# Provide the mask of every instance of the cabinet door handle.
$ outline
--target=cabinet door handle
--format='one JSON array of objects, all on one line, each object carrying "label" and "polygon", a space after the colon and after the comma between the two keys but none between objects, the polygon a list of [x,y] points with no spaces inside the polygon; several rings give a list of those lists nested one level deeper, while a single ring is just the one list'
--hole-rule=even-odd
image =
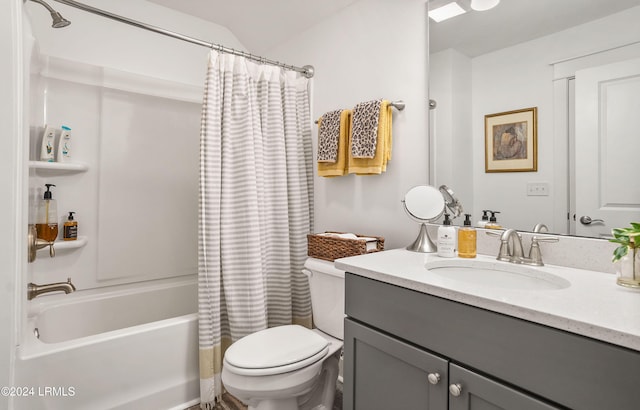
[{"label": "cabinet door handle", "polygon": [[440,381],[440,377],[439,373],[429,373],[428,376],[428,380],[430,384],[435,385]]},{"label": "cabinet door handle", "polygon": [[454,383],[456,384],[451,384],[449,387],[449,391],[452,396],[457,397],[461,395],[462,391],[462,385],[458,383]]}]

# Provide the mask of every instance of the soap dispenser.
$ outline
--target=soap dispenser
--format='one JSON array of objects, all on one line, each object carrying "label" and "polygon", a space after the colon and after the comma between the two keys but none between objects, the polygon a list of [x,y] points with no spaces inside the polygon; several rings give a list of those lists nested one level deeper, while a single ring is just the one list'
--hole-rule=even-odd
[{"label": "soap dispenser", "polygon": [[489,211],[491,214],[491,218],[490,216],[489,221],[485,226],[485,228],[490,229],[502,229],[502,227],[497,221],[497,217],[494,215],[500,213],[499,211]]},{"label": "soap dispenser", "polygon": [[482,210],[483,214],[481,220],[477,222],[477,227],[481,228],[485,228],[486,226],[489,222],[489,218],[488,213],[492,211],[489,210]]},{"label": "soap dispenser", "polygon": [[78,232],[78,223],[74,219],[74,211],[70,211],[67,220],[64,224],[63,229],[63,239],[66,241],[77,240]]},{"label": "soap dispenser", "polygon": [[465,214],[465,218],[464,225],[458,231],[458,256],[464,258],[475,258],[477,252],[476,248],[477,244],[477,232],[475,228],[471,226],[471,214]]},{"label": "soap dispenser", "polygon": [[437,255],[441,257],[455,257],[456,237],[456,229],[451,225],[451,221],[449,218],[449,214],[445,212],[444,217],[443,225],[438,228],[437,237]]},{"label": "soap dispenser", "polygon": [[54,242],[58,235],[57,205],[55,200],[52,197],[51,187],[55,187],[55,184],[45,184],[46,190],[44,193],[43,200],[38,204],[36,224],[37,238],[42,239],[50,243]]}]

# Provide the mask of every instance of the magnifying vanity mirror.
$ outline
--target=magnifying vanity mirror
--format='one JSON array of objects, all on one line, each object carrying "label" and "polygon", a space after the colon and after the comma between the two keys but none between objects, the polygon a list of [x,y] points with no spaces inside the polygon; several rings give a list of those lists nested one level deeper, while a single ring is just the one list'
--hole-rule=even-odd
[{"label": "magnifying vanity mirror", "polygon": [[[468,9],[466,13],[438,23],[429,18],[429,95],[437,104],[430,112],[430,185],[451,184],[469,212],[477,219],[483,209],[499,210],[501,226],[531,232],[539,223],[548,226],[550,233],[606,238],[613,228],[628,226],[629,221],[640,221],[640,190],[634,169],[640,149],[640,140],[634,130],[638,128],[637,109],[640,105],[640,31],[625,28],[636,27],[640,16],[640,0],[538,0],[534,1],[502,1],[493,9],[480,12]],[[486,172],[487,151],[487,115],[503,113],[537,106],[537,171]],[[443,0],[429,0],[429,9],[440,6]]]},{"label": "magnifying vanity mirror", "polygon": [[421,185],[412,188],[407,192],[402,201],[404,209],[411,219],[421,224],[419,233],[415,241],[405,249],[416,252],[432,253],[437,251],[437,247],[429,237],[426,223],[432,223],[437,221],[445,211],[445,207],[450,211],[454,218],[462,214],[463,210],[462,206],[451,189],[444,185],[437,189],[433,186]]}]

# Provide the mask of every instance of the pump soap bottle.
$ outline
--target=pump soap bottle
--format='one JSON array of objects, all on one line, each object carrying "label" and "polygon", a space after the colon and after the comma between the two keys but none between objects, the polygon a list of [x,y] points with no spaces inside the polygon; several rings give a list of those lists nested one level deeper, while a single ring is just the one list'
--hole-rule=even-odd
[{"label": "pump soap bottle", "polygon": [[471,214],[465,214],[464,226],[458,230],[458,256],[464,258],[476,258],[477,233],[476,229],[471,226]]},{"label": "pump soap bottle", "polygon": [[495,215],[501,212],[497,211],[489,211],[491,214],[491,218],[490,216],[489,221],[485,226],[486,229],[502,229],[502,226],[497,222],[497,218]]},{"label": "pump soap bottle", "polygon": [[56,240],[58,233],[57,204],[55,200],[52,197],[52,193],[49,188],[56,186],[52,184],[45,184],[46,188],[43,199],[38,206],[36,223],[37,237],[51,243]]},{"label": "pump soap bottle", "polygon": [[66,241],[77,240],[78,232],[78,223],[74,219],[73,214],[76,212],[70,211],[68,216],[68,220],[64,223],[63,230],[63,239]]},{"label": "pump soap bottle", "polygon": [[482,210],[483,214],[481,219],[482,220],[478,221],[477,226],[479,228],[485,228],[488,223],[489,223],[489,219],[488,212],[492,212],[489,210]]},{"label": "pump soap bottle", "polygon": [[444,217],[443,225],[438,228],[437,239],[437,255],[441,257],[455,257],[456,236],[456,232],[455,228],[451,225],[451,221],[449,218],[449,214],[445,212]]}]

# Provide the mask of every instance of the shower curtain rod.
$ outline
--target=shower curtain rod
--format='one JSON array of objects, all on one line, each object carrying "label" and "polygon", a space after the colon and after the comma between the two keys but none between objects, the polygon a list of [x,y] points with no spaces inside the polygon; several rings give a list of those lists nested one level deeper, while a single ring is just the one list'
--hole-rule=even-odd
[{"label": "shower curtain rod", "polygon": [[140,28],[195,44],[213,49],[219,52],[241,56],[260,63],[278,66],[301,73],[308,78],[312,78],[314,74],[314,68],[310,65],[306,65],[302,67],[298,67],[271,60],[238,50],[213,43],[208,42],[184,35],[131,19],[71,0],[54,0],[54,1],[98,15]]}]

